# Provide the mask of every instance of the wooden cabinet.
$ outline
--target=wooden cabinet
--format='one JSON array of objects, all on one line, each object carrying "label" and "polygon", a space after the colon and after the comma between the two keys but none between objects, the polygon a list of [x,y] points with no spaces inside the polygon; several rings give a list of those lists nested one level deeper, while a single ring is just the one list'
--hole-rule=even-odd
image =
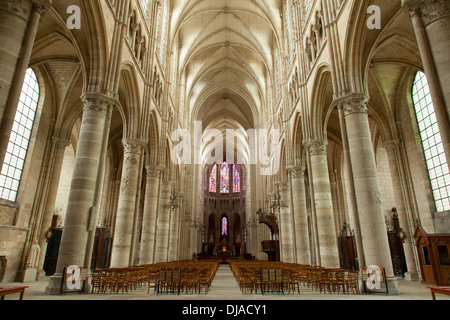
[{"label": "wooden cabinet", "polygon": [[450,234],[428,234],[419,226],[416,231],[414,236],[422,275],[422,283],[440,285],[450,285]]}]

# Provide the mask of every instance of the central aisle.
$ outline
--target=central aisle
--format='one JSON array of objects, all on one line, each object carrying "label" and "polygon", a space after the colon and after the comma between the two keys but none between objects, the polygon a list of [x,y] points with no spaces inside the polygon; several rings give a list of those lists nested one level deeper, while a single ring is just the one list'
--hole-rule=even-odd
[{"label": "central aisle", "polygon": [[213,281],[209,292],[207,298],[212,299],[224,300],[229,299],[234,300],[239,299],[243,299],[244,296],[240,290],[239,286],[236,280],[233,275],[231,270],[228,264],[220,264]]}]

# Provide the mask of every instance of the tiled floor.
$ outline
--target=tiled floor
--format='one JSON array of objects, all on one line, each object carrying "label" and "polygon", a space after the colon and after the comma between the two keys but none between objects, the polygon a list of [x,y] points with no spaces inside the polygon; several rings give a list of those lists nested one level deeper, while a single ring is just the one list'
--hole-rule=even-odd
[{"label": "tiled floor", "polygon": [[[339,294],[326,294],[317,292],[307,288],[301,287],[301,294],[287,294],[283,295],[271,294],[266,295],[256,294],[243,294],[240,290],[238,285],[228,265],[220,265],[208,294],[183,294],[178,296],[169,294],[157,295],[152,293],[148,294],[146,288],[144,288],[124,294],[73,294],[50,296],[45,294],[45,289],[48,283],[46,279],[36,282],[22,284],[14,283],[2,283],[1,286],[18,286],[22,285],[29,286],[25,293],[24,300],[187,300],[218,300],[222,301],[231,300],[245,301],[256,300],[431,300],[430,292],[426,285],[414,282],[399,280],[399,282],[402,293],[395,295],[373,294],[349,295]],[[450,300],[450,296],[440,295],[436,295],[437,300]],[[6,300],[18,300],[18,295],[6,296]]]}]

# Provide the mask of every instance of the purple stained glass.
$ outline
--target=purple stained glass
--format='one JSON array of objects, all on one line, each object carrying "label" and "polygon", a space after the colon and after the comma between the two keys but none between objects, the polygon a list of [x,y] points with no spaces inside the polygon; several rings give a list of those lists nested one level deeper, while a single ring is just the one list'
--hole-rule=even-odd
[{"label": "purple stained glass", "polygon": [[233,167],[233,192],[235,193],[239,193],[240,191],[240,177],[238,165],[234,164]]},{"label": "purple stained glass", "polygon": [[223,163],[221,166],[220,172],[221,176],[220,181],[220,192],[223,193],[229,193],[229,167],[227,163]]},{"label": "purple stained glass", "polygon": [[222,237],[224,235],[228,235],[227,229],[228,223],[228,221],[226,217],[223,217],[222,220],[222,226],[221,230],[222,229],[221,233]]},{"label": "purple stained glass", "polygon": [[209,192],[216,192],[216,183],[217,169],[216,165],[214,165],[211,171],[209,185]]}]

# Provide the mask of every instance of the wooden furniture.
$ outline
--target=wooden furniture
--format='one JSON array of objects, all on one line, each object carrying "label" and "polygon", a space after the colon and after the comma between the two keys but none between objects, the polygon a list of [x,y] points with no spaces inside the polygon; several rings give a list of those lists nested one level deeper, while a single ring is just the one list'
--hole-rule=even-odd
[{"label": "wooden furniture", "polygon": [[359,272],[354,270],[345,270],[340,268],[334,269],[293,263],[262,261],[231,261],[230,266],[231,270],[243,293],[266,293],[291,294],[300,293],[300,286],[307,287],[312,290],[328,293],[347,293],[359,294]]},{"label": "wooden furniture", "polygon": [[427,287],[430,289],[432,297],[432,300],[436,300],[435,294],[437,293],[441,294],[450,295],[450,287]]},{"label": "wooden furniture", "polygon": [[414,235],[416,248],[419,256],[419,263],[422,275],[422,282],[427,284],[440,285],[450,285],[450,234],[427,234],[419,225]]},{"label": "wooden furniture", "polygon": [[5,296],[8,295],[19,293],[20,293],[20,297],[19,300],[23,300],[25,289],[29,287],[27,286],[18,286],[16,287],[0,287],[0,292],[1,300],[5,300]]},{"label": "wooden furniture", "polygon": [[271,261],[280,261],[280,257],[279,240],[264,240],[266,241],[262,241],[262,251],[266,253],[268,256],[268,260]]}]

